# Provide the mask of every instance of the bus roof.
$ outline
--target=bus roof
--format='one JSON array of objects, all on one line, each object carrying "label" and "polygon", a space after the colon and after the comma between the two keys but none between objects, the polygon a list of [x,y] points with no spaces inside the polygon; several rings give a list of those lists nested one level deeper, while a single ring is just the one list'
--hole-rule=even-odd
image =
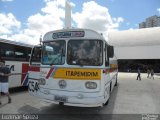
[{"label": "bus roof", "polygon": [[20,46],[29,47],[30,47],[30,48],[34,46],[29,44],[13,41],[4,39],[2,39],[0,37],[0,43],[4,43],[16,45]]},{"label": "bus roof", "polygon": [[69,38],[68,39],[70,38],[75,39],[79,38],[80,39],[85,39],[83,38],[88,39],[98,39],[105,40],[103,36],[104,35],[102,35],[99,33],[93,30],[89,29],[60,29],[62,30],[57,30],[48,32],[44,35],[43,40],[44,41],[48,41],[60,39],[65,39]]}]

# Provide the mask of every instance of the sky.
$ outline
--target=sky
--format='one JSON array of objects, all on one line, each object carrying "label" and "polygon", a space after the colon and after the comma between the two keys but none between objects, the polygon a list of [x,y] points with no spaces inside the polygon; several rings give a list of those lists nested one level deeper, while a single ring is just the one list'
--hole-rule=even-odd
[{"label": "sky", "polygon": [[[52,30],[55,30],[64,28],[65,6],[65,0],[0,0],[0,38],[10,40],[31,44],[39,44],[39,39],[42,34],[43,37],[45,33]],[[95,30],[100,33],[102,33],[106,38],[108,30],[119,30],[117,31],[127,30],[138,29],[139,23],[144,22],[146,18],[151,16],[156,15],[160,16],[160,0],[70,0],[72,8],[72,28],[87,28]]]}]

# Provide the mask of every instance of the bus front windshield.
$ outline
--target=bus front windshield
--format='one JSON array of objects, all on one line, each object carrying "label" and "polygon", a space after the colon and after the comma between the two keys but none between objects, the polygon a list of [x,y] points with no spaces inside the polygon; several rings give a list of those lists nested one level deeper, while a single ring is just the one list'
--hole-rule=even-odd
[{"label": "bus front windshield", "polygon": [[42,64],[47,65],[63,65],[65,62],[65,45],[66,47],[65,42],[64,40],[62,41],[57,41],[45,42],[43,45],[42,61]]},{"label": "bus front windshield", "polygon": [[103,42],[99,40],[71,40],[68,42],[67,53],[67,63],[71,65],[80,65],[84,66],[82,65],[91,66],[98,66],[102,65],[102,54],[103,46]]}]

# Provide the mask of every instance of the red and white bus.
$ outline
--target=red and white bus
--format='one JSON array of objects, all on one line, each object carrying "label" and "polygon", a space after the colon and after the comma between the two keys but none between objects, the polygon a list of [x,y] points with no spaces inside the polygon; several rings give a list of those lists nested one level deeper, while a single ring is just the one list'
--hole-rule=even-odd
[{"label": "red and white bus", "polygon": [[[5,61],[5,65],[10,68],[11,73],[15,75],[11,75],[9,78],[9,88],[24,86],[26,86],[28,83],[28,76],[27,74],[29,66],[29,62],[28,62],[30,57],[32,46],[32,45],[22,43],[8,40],[2,39],[0,39],[0,55],[1,59]],[[16,73],[20,73],[21,74],[17,74],[16,76]]]}]

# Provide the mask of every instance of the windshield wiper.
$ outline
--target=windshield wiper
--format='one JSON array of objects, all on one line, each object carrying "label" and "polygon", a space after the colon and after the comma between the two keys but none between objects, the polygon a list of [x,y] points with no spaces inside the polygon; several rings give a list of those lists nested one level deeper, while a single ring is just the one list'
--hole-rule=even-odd
[{"label": "windshield wiper", "polygon": [[[52,61],[50,65],[58,65],[56,64],[55,63],[56,59],[58,62],[57,63],[61,63],[62,65],[62,56],[64,55],[60,54],[58,55],[57,56],[53,61]],[[60,56],[61,58],[59,62],[59,60]],[[61,64],[57,64],[59,65]]]}]

